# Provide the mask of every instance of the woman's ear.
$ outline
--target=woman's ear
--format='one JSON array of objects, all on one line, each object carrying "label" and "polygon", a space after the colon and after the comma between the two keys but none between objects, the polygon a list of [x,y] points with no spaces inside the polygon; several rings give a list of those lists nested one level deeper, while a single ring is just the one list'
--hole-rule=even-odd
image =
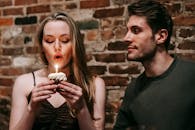
[{"label": "woman's ear", "polygon": [[168,35],[168,31],[165,29],[161,29],[155,34],[155,38],[157,42],[157,44],[161,44],[166,42],[165,41],[167,40]]}]

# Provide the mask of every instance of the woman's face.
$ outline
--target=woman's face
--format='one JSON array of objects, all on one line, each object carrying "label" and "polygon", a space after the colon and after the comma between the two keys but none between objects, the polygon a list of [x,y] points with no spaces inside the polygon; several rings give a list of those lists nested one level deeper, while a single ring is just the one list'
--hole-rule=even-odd
[{"label": "woman's face", "polygon": [[72,57],[72,40],[70,34],[70,29],[67,23],[63,21],[58,20],[56,21],[49,21],[49,22],[45,24],[45,26],[43,30],[43,37],[42,42],[43,50],[48,61],[49,65],[49,66],[54,67],[56,64],[60,67],[58,68],[63,68],[68,66]]}]

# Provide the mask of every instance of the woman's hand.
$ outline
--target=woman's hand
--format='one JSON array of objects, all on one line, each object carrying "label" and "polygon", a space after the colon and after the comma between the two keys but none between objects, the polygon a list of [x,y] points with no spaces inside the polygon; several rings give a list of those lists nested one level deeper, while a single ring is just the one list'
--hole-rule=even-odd
[{"label": "woman's hand", "polygon": [[83,95],[82,88],[74,84],[66,82],[67,81],[63,81],[58,84],[58,89],[56,90],[60,90],[58,92],[65,98],[66,98],[67,101],[72,109],[75,109],[77,111],[81,110],[83,107],[85,103],[85,101],[83,97]]},{"label": "woman's hand", "polygon": [[39,105],[40,102],[47,99],[51,97],[51,94],[53,94],[57,91],[55,91],[57,87],[56,83],[55,85],[54,82],[55,81],[50,81],[46,83],[41,83],[34,87],[32,91],[30,102],[28,107],[29,107],[30,110],[36,110]]}]

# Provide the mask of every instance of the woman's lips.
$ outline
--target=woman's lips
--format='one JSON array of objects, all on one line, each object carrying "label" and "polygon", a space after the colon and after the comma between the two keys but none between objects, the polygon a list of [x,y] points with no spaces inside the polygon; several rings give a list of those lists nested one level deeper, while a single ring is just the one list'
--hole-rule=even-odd
[{"label": "woman's lips", "polygon": [[63,58],[63,55],[61,54],[56,54],[54,57],[55,60],[59,60]]}]

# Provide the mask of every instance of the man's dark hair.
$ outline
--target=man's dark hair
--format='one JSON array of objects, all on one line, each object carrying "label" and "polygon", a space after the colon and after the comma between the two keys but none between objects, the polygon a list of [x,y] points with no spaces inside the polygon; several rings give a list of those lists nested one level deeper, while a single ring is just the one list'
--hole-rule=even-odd
[{"label": "man's dark hair", "polygon": [[156,1],[152,0],[140,0],[138,1],[137,1],[128,6],[128,10],[129,16],[135,15],[139,16],[143,16],[146,17],[146,20],[149,26],[151,27],[152,31],[153,34],[157,33],[160,29],[166,29],[168,32],[168,36],[166,41],[165,42],[165,46],[167,50],[170,43],[170,39],[172,34],[173,24],[173,22],[171,17],[166,8],[160,3]]}]

